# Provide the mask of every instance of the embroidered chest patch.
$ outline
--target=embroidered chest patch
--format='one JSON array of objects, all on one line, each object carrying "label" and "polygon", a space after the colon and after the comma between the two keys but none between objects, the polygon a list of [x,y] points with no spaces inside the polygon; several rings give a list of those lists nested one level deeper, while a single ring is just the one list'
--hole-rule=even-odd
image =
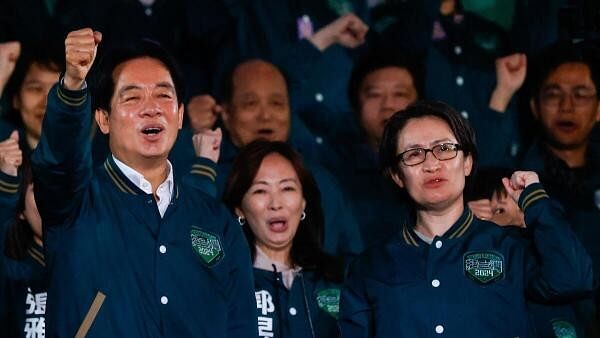
[{"label": "embroidered chest patch", "polygon": [[577,338],[577,334],[575,329],[573,325],[569,322],[564,320],[553,320],[552,323],[553,330],[557,338]]},{"label": "embroidered chest patch", "polygon": [[337,319],[338,317],[339,311],[340,293],[340,289],[332,288],[330,289],[326,289],[318,291],[316,299],[317,301],[317,305],[324,311],[330,315]]},{"label": "embroidered chest patch", "polygon": [[190,234],[191,238],[191,243],[194,250],[206,265],[213,266],[223,258],[224,252],[218,236],[209,232],[200,229],[196,227],[192,227]]},{"label": "embroidered chest patch", "polygon": [[505,262],[501,254],[490,251],[479,251],[477,252],[468,252],[463,257],[463,265],[465,274],[470,278],[479,283],[485,284],[501,279],[504,275]]}]

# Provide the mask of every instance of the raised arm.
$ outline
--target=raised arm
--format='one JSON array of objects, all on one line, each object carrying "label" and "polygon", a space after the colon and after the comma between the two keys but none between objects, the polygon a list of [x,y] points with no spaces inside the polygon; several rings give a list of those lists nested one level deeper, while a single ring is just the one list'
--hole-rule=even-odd
[{"label": "raised arm", "polygon": [[217,163],[220,156],[220,149],[222,137],[222,132],[220,128],[216,128],[216,130],[207,129],[200,131],[193,135],[192,140],[196,157],[195,161],[192,165],[191,171],[182,178],[185,183],[198,189],[214,198],[217,198],[216,175],[217,177]]},{"label": "raised arm", "polygon": [[[19,146],[19,138],[18,133],[15,129],[11,134],[9,138],[0,142],[0,225],[3,225],[14,217],[19,197],[20,181],[18,174],[18,169],[22,162],[22,152]],[[4,228],[0,228],[0,231],[4,231]],[[1,248],[3,243],[0,243]]]},{"label": "raised arm", "polygon": [[85,83],[85,79],[91,68],[96,56],[97,46],[101,39],[101,34],[88,28],[69,33],[65,41],[66,71],[60,82],[53,87],[48,95],[48,101],[40,141],[32,156],[32,164],[36,201],[45,226],[67,225],[69,217],[73,215],[80,203],[84,192],[90,181],[92,170],[90,139],[91,106]]},{"label": "raised arm", "polygon": [[591,293],[593,280],[591,259],[566,220],[562,208],[551,200],[539,182],[539,178],[535,172],[527,171],[516,171],[510,179],[504,177],[503,182],[508,193],[517,203],[524,212],[526,225],[533,233],[534,248],[536,252],[536,257],[531,256],[526,273],[528,295],[536,300],[563,300],[576,299]]}]

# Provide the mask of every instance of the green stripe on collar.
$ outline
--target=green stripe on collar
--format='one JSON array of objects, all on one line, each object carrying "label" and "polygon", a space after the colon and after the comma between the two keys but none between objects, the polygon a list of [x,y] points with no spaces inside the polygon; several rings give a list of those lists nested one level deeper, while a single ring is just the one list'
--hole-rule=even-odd
[{"label": "green stripe on collar", "polygon": [[115,171],[110,164],[108,160],[106,160],[104,164],[104,167],[108,174],[115,184],[122,192],[137,195],[137,193],[130,188],[128,186],[119,176]]},{"label": "green stripe on collar", "polygon": [[472,223],[474,218],[473,215],[472,211],[468,208],[467,211],[466,216],[463,222],[449,237],[450,239],[459,238],[464,235],[464,234],[470,226]]},{"label": "green stripe on collar", "polygon": [[403,228],[402,233],[403,237],[405,241],[408,245],[412,245],[417,247],[419,246],[418,242],[414,239],[413,234],[411,230],[408,226],[405,225]]}]

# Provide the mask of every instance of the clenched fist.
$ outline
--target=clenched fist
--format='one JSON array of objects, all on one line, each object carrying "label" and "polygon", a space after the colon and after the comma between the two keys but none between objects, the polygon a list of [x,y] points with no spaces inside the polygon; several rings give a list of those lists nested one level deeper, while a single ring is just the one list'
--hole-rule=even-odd
[{"label": "clenched fist", "polygon": [[195,152],[197,157],[204,157],[209,159],[216,163],[218,162],[220,154],[220,149],[222,138],[222,132],[220,128],[216,128],[216,130],[205,130],[195,134],[192,139]]},{"label": "clenched fist", "polygon": [[190,122],[190,127],[194,133],[198,133],[208,129],[212,129],[219,115],[222,113],[223,109],[221,105],[219,105],[211,95],[197,95],[190,100],[187,106],[187,111]]},{"label": "clenched fist", "polygon": [[19,146],[19,136],[16,130],[11,133],[9,138],[1,142],[0,143],[0,171],[8,175],[13,176],[17,176],[18,172],[18,168],[22,163],[22,152]]},{"label": "clenched fist", "polygon": [[537,173],[532,171],[515,171],[510,178],[503,178],[502,181],[505,188],[509,196],[517,203],[518,203],[521,192],[528,186],[531,184],[538,183],[540,182]]},{"label": "clenched fist", "polygon": [[309,40],[318,50],[323,51],[335,43],[347,48],[356,48],[365,42],[365,37],[369,28],[360,18],[353,14],[350,13],[340,17],[322,28],[309,38]]},{"label": "clenched fist", "polygon": [[65,49],[66,69],[64,79],[64,87],[70,90],[78,90],[82,88],[86,77],[90,70],[96,57],[97,47],[102,39],[102,35],[99,31],[94,31],[90,28],[85,28],[80,30],[70,32],[65,40]]}]

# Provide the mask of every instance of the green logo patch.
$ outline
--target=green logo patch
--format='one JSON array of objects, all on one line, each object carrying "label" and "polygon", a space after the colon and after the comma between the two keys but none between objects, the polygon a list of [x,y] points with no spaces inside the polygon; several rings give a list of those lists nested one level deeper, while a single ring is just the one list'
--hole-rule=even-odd
[{"label": "green logo patch", "polygon": [[577,338],[577,334],[575,328],[570,322],[563,320],[553,320],[552,323],[553,330],[557,338]]},{"label": "green logo patch", "polygon": [[316,298],[318,306],[324,311],[332,316],[337,319],[338,317],[339,311],[340,293],[340,289],[332,288],[330,289],[324,289],[317,292],[317,296]]},{"label": "green logo patch", "polygon": [[219,237],[216,235],[193,226],[190,233],[192,246],[194,250],[199,256],[203,261],[203,262],[209,266],[213,266],[217,263],[223,258],[224,254]]},{"label": "green logo patch", "polygon": [[478,252],[469,252],[464,255],[463,260],[464,271],[467,276],[476,281],[482,284],[486,284],[496,280],[501,279],[504,275],[504,258],[498,253],[490,251],[480,251]]}]

